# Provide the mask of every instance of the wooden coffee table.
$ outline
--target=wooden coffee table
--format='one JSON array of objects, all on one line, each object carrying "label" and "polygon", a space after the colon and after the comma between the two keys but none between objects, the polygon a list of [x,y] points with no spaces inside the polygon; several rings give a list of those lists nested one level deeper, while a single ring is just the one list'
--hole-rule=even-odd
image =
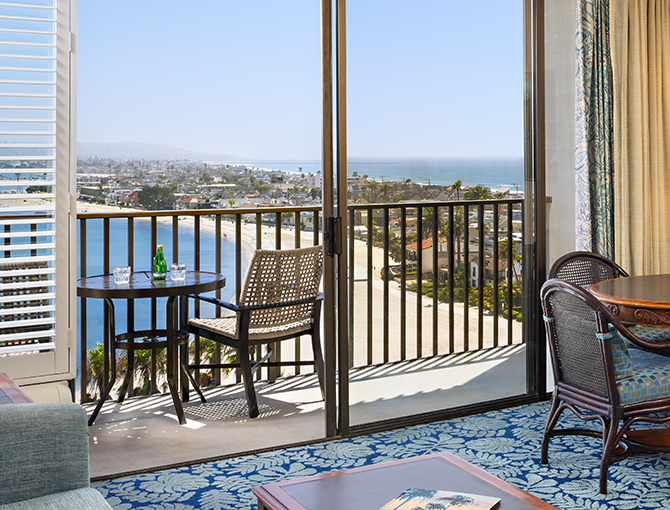
[{"label": "wooden coffee table", "polygon": [[32,403],[32,401],[12,380],[6,373],[0,373],[0,404],[25,403]]},{"label": "wooden coffee table", "polygon": [[532,509],[559,510],[553,506],[498,478],[450,453],[443,452],[434,454],[306,477],[263,485],[252,489],[258,500],[258,510],[378,510],[406,489],[411,488],[446,490],[496,497],[501,499],[500,510],[527,510]]}]

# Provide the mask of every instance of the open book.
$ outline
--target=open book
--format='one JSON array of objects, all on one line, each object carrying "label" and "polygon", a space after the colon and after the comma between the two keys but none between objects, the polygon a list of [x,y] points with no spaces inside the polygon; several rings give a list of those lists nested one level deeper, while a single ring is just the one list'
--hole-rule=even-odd
[{"label": "open book", "polygon": [[492,510],[498,508],[501,499],[493,497],[464,493],[440,490],[429,490],[425,489],[409,488],[381,508],[380,510],[404,510],[427,509],[434,510],[447,509],[470,510]]}]

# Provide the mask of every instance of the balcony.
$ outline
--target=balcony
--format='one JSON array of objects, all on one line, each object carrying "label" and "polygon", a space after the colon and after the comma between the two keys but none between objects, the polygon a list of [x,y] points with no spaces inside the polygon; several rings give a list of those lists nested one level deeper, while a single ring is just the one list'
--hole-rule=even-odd
[{"label": "balcony", "polygon": [[[351,426],[362,426],[393,420],[525,394],[525,348],[522,335],[520,241],[523,200],[501,200],[354,205],[349,210],[348,251],[349,313],[349,397]],[[269,374],[264,370],[257,380],[261,417],[249,420],[238,370],[231,352],[209,350],[205,340],[199,339],[191,346],[191,356],[208,356],[225,368],[195,375],[197,380],[206,381],[208,402],[203,404],[196,398],[184,404],[188,424],[179,427],[169,395],[164,393],[164,363],[159,350],[136,354],[136,372],[123,405],[108,400],[91,431],[91,473],[94,478],[316,440],[324,437],[324,407],[310,360],[308,341],[283,342],[275,364],[281,372],[276,382],[268,383]],[[167,259],[186,262],[189,268],[220,272],[227,276],[227,287],[218,293],[224,300],[238,296],[248,255],[256,248],[290,248],[319,244],[322,240],[319,207],[141,212],[134,211],[102,212],[81,211],[78,217],[78,276],[110,272],[113,266],[129,264],[136,270],[149,270],[154,246],[163,243]],[[102,361],[101,346],[106,345],[107,317],[100,300],[79,298],[79,361],[78,400],[91,410],[110,374]],[[116,324],[132,330],[161,327],[164,304],[155,300],[138,300],[117,305]],[[125,351],[118,351],[117,363],[123,371]],[[208,315],[213,311],[195,308],[190,314]],[[174,437],[173,448],[165,446],[165,436]],[[115,455],[122,447],[124,456]]]}]

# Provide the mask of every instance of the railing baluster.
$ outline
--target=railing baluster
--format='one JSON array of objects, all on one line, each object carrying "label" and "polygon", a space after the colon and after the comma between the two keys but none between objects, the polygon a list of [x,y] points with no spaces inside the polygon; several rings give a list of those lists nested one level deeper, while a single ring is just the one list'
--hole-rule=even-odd
[{"label": "railing baluster", "polygon": [[464,351],[469,351],[469,295],[471,276],[469,249],[469,231],[470,225],[469,210],[469,206],[465,203],[463,212],[464,222],[464,231],[463,254],[464,256],[463,263],[465,267],[463,287],[464,293],[464,321],[463,330]]},{"label": "railing baluster", "polygon": [[401,207],[401,256],[400,269],[401,273],[400,306],[400,359],[405,360],[407,356],[406,351],[406,329],[407,325],[406,314],[407,310],[406,301],[406,278],[407,266],[406,262],[407,256],[407,249],[406,245],[407,239],[406,233],[407,223],[406,207]]},{"label": "railing baluster", "polygon": [[484,226],[484,204],[480,203],[477,210],[478,219],[479,265],[478,280],[477,284],[478,288],[478,346],[480,350],[484,348],[484,281],[486,274],[485,245]]},{"label": "railing baluster", "polygon": [[[88,352],[87,343],[88,339],[87,330],[87,319],[88,315],[87,302],[87,298],[80,298],[81,302],[81,317],[79,318],[81,326],[80,351],[80,403],[87,403],[88,374],[87,376],[88,356]],[[81,219],[79,225],[80,278],[87,276],[87,219]]]},{"label": "railing baluster", "polygon": [[373,239],[374,235],[373,233],[372,208],[368,208],[367,213],[367,297],[367,365],[373,365],[373,310]]},{"label": "railing baluster", "polygon": [[382,210],[383,214],[383,272],[384,276],[383,281],[383,357],[384,363],[388,363],[389,359],[389,273],[390,269],[389,264],[389,209],[386,207]]},{"label": "railing baluster", "polygon": [[439,210],[438,206],[433,206],[432,231],[432,243],[433,253],[432,276],[433,310],[433,326],[432,330],[433,334],[433,347],[432,352],[433,356],[437,355],[439,351],[438,344],[438,309],[439,277],[438,268],[439,246]]},{"label": "railing baluster", "polygon": [[417,316],[416,320],[417,324],[416,331],[417,338],[416,351],[416,356],[419,358],[423,356],[422,343],[423,345],[422,311],[422,294],[423,258],[423,209],[420,205],[417,209],[417,280],[417,295],[416,312]]}]

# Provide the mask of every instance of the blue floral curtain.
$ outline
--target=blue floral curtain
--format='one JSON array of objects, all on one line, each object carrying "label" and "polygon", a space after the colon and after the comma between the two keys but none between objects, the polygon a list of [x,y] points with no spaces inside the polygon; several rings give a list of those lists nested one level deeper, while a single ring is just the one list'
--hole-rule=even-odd
[{"label": "blue floral curtain", "polygon": [[612,259],[614,258],[614,155],[613,132],[614,125],[612,64],[610,55],[609,0],[579,0],[576,41],[576,248],[595,252]]}]

